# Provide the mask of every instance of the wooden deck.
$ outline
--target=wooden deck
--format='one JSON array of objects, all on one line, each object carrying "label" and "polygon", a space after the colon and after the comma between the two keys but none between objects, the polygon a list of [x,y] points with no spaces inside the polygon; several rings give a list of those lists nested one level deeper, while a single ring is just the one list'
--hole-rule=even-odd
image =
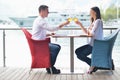
[{"label": "wooden deck", "polygon": [[45,69],[35,69],[30,73],[32,74],[29,74],[29,70],[31,69],[27,68],[11,68],[7,67],[5,68],[1,67],[0,70],[0,80],[119,80],[120,78],[120,68],[116,68],[116,69],[112,75],[110,71],[105,71],[101,70],[100,72],[100,70],[95,73],[94,73],[91,75],[90,75],[86,73],[82,74],[84,75],[80,74],[65,74],[53,75],[53,74],[51,75],[46,73]]}]

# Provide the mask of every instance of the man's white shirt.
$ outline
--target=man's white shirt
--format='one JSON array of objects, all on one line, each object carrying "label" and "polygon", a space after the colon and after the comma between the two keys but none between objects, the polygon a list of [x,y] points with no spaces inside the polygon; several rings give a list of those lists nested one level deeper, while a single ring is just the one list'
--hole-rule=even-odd
[{"label": "man's white shirt", "polygon": [[40,16],[39,16],[34,20],[32,30],[32,39],[37,40],[42,40],[46,39],[47,30],[48,31],[55,31],[59,29],[59,27],[50,27],[45,19]]}]

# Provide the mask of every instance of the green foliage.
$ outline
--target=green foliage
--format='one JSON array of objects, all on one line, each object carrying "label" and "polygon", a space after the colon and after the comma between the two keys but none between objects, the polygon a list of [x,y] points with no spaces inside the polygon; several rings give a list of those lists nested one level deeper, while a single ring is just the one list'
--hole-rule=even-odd
[{"label": "green foliage", "polygon": [[[116,19],[117,17],[117,7],[114,5],[112,5],[104,11],[105,10],[101,9],[101,14],[104,21],[107,21],[112,19]],[[119,18],[120,16],[120,7],[119,9]]]}]

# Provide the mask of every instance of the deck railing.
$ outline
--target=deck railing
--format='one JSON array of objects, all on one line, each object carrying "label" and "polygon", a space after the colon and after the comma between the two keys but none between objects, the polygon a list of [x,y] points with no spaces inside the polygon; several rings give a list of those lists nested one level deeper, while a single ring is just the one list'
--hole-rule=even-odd
[{"label": "deck railing", "polygon": [[[4,31],[3,32],[3,36],[2,34],[3,40],[3,67],[6,67],[6,41],[5,43],[6,39],[5,41],[6,37],[6,31],[11,30],[21,30],[21,28],[0,28],[0,30]],[[63,28],[60,30],[82,30],[79,28]],[[111,34],[113,30],[114,30],[118,28],[105,28],[102,30],[109,30],[110,32]],[[30,27],[24,27],[28,30],[32,30],[32,28]]]}]

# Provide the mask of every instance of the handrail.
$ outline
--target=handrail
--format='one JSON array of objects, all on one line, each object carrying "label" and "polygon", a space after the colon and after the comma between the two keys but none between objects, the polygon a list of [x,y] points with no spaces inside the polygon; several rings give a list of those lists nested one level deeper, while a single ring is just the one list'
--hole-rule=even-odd
[{"label": "handrail", "polygon": [[[15,28],[11,28],[13,27],[9,28],[0,28],[0,30],[21,30],[21,27]],[[73,28],[69,27],[71,28],[68,27],[66,28],[62,28],[59,30],[81,30],[81,28],[77,27],[78,28]],[[114,30],[118,28],[116,28],[102,28],[105,30]],[[23,27],[26,28],[28,30],[32,30],[32,27]]]},{"label": "handrail", "polygon": [[[3,67],[6,67],[6,50],[5,49],[6,47],[5,42],[6,44],[5,39],[6,34],[5,31],[8,30],[21,30],[21,27],[17,27],[19,28],[0,28],[0,30],[3,30]],[[60,29],[61,30],[82,30],[79,28],[67,28],[69,27]],[[112,33],[112,30],[118,29],[116,28],[103,28],[103,30],[110,30],[110,33]],[[26,28],[28,30],[32,30],[32,27],[23,27]]]}]

